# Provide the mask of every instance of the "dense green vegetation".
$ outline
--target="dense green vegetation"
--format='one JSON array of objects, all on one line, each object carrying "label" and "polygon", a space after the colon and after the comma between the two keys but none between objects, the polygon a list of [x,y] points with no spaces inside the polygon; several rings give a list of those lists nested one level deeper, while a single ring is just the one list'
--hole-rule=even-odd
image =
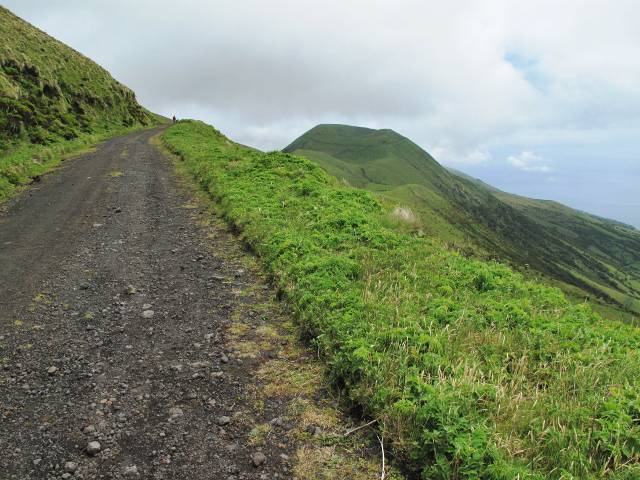
[{"label": "dense green vegetation", "polygon": [[158,118],[141,107],[137,102],[133,92],[113,79],[108,72],[84,56],[20,19],[4,8],[0,7],[0,118],[0,199],[10,194],[17,185],[26,183],[33,177],[41,174],[54,164],[60,153],[74,150],[101,138],[134,128],[157,122]]},{"label": "dense green vegetation", "polygon": [[469,177],[446,170],[427,153],[411,141],[391,130],[378,130],[340,125],[319,125],[295,140],[285,151],[302,155],[318,163],[329,173],[351,185],[373,191],[380,197],[410,208],[416,215],[415,228],[455,245],[460,251],[468,251],[478,256],[494,258],[553,280],[566,291],[579,298],[597,298],[615,308],[608,308],[606,313],[625,316],[621,311],[640,313],[640,232],[631,227],[576,211],[556,203],[529,199],[507,194]]},{"label": "dense green vegetation", "polygon": [[232,143],[213,128],[199,122],[182,122],[164,132],[163,143],[177,155],[261,259],[304,329],[330,366],[335,381],[367,415],[375,418],[402,463],[420,472],[423,479],[640,479],[640,333],[636,327],[602,319],[586,305],[570,304],[560,290],[529,281],[502,264],[471,259],[444,247],[437,239],[393,228],[392,209],[368,192],[343,185],[306,158],[278,152],[264,153]]}]

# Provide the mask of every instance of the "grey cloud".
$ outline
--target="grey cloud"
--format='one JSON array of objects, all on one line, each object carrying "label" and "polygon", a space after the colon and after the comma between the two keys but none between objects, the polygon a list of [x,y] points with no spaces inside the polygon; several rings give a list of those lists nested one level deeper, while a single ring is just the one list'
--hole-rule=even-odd
[{"label": "grey cloud", "polygon": [[[624,138],[626,150],[636,150],[640,123],[640,37],[635,20],[640,14],[640,4],[633,1],[578,0],[513,2],[508,0],[471,1],[362,0],[314,2],[305,0],[172,1],[78,0],[4,0],[8,8],[101,63],[119,79],[133,88],[146,106],[160,113],[196,116],[211,122],[238,141],[268,149],[279,148],[316,123],[329,121],[394,128],[436,154],[442,162],[470,168],[488,182],[500,182],[500,172],[514,171],[504,159],[529,150],[554,159],[553,170],[580,166],[572,152],[576,145],[589,144],[591,154],[606,159],[599,172],[590,177],[591,191],[561,197],[577,208],[589,205],[599,188],[598,180],[607,169],[619,169],[628,182],[638,181],[637,173],[621,160],[614,139]],[[623,188],[615,203],[602,196],[610,216],[631,220],[628,206],[636,203]],[[553,191],[541,180],[528,180],[527,193],[551,194],[572,189],[566,177],[558,175]],[[515,63],[507,61],[508,57],[534,60],[537,80]]]}]

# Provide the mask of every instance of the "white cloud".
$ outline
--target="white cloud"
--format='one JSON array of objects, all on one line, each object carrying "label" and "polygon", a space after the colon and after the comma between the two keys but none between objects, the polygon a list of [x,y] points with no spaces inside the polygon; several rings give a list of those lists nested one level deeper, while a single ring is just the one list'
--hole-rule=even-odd
[{"label": "white cloud", "polygon": [[[392,127],[423,145],[445,145],[452,163],[478,163],[477,154],[513,135],[544,130],[589,130],[640,121],[640,62],[630,61],[640,55],[639,2],[632,0],[534,0],[437,1],[327,0],[320,9],[312,0],[244,0],[240,2],[189,0],[180,3],[169,0],[109,1],[61,0],[45,6],[40,0],[5,0],[5,4],[101,63],[136,90],[142,101],[153,110],[181,115],[181,106],[197,104],[215,118],[218,125],[241,142],[256,138],[256,128],[271,129],[275,124],[282,135],[299,133],[299,126],[330,120]],[[281,148],[280,138],[261,136],[261,148]],[[532,60],[532,69],[507,60],[511,57]],[[291,124],[289,133],[280,127]]]},{"label": "white cloud", "polygon": [[477,149],[467,154],[466,159],[469,163],[476,164],[484,163],[492,158],[490,153],[485,150]]},{"label": "white cloud", "polygon": [[476,166],[488,162],[492,157],[489,151],[483,148],[471,149],[472,150],[458,149],[452,145],[445,145],[439,144],[434,146],[424,145],[423,147],[427,149],[436,160],[443,164],[460,167],[465,166]]},{"label": "white cloud", "polygon": [[551,167],[548,164],[547,160],[531,151],[523,151],[518,154],[509,156],[506,160],[514,167],[527,172],[536,172],[547,173],[552,171]]}]

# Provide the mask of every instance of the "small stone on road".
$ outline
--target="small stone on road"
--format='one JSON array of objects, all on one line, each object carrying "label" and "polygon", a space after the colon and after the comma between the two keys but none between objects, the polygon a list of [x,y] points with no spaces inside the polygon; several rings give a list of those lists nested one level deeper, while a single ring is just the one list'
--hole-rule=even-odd
[{"label": "small stone on road", "polygon": [[91,441],[93,442],[89,442],[86,448],[86,452],[91,456],[94,456],[98,454],[101,450],[101,444],[97,441]]}]

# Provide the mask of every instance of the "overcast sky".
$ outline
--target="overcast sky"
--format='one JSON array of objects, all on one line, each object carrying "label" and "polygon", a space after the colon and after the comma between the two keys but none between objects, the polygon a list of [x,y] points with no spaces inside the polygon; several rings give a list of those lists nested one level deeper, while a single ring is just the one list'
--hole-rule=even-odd
[{"label": "overcast sky", "polygon": [[204,119],[237,141],[265,149],[280,149],[316,123],[330,122],[395,129],[433,154],[441,163],[458,168],[509,192],[558,200],[571,206],[640,226],[640,0],[486,0],[453,1],[405,0],[291,0],[0,0],[7,8],[103,65],[118,79],[135,90],[141,103],[159,113]]}]

